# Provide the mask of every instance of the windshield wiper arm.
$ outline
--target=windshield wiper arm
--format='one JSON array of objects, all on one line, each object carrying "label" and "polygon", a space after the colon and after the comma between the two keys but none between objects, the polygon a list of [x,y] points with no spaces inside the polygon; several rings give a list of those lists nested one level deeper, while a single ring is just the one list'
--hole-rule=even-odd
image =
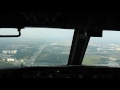
[{"label": "windshield wiper arm", "polygon": [[19,34],[17,35],[0,35],[0,37],[20,37],[21,35],[21,29],[19,27],[18,30]]}]

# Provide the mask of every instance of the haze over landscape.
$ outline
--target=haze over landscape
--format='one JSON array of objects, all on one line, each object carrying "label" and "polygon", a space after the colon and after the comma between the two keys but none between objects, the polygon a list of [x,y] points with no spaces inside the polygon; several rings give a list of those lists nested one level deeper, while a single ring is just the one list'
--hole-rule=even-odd
[{"label": "haze over landscape", "polygon": [[[48,66],[63,65],[67,65],[68,60],[70,52],[72,42],[74,31],[73,29],[63,29],[43,28],[26,28],[21,30],[21,37],[15,38],[0,38],[0,68],[16,67],[27,66]],[[103,33],[103,37],[91,37],[85,56],[82,64],[84,65],[97,66],[112,66],[119,67],[120,65],[120,40],[120,32],[116,31],[106,31],[106,29]],[[0,29],[0,34],[6,34],[17,35],[18,33],[16,29]]]},{"label": "haze over landscape", "polygon": [[[73,29],[62,29],[44,28],[26,28],[21,30],[21,37],[13,38],[0,38],[0,68],[16,67],[21,66],[48,66],[63,65],[67,65],[68,60],[71,46],[72,41],[73,37],[74,31]],[[2,34],[2,35],[7,33],[7,35],[17,35],[18,33],[16,29],[1,29],[0,33]]]},{"label": "haze over landscape", "polygon": [[108,30],[106,31],[107,30],[103,31],[103,37],[91,37],[85,56],[83,62],[84,65],[101,66],[107,66],[120,67],[120,32],[118,31],[110,31]]},{"label": "haze over landscape", "polygon": [[[57,29],[53,28],[23,28],[25,29],[21,29],[21,37],[19,38],[46,38],[50,39],[48,38],[61,39],[71,39],[72,38],[71,35],[73,35],[74,31],[73,29],[59,29],[55,28]],[[12,28],[14,29],[8,29],[2,28],[4,29],[0,29],[0,34],[4,35],[3,34],[17,35],[18,33],[17,29]]]}]

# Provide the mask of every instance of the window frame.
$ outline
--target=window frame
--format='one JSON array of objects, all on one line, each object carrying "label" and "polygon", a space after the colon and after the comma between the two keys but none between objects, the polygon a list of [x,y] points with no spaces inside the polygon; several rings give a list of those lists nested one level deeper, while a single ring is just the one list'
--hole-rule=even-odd
[{"label": "window frame", "polygon": [[87,37],[86,33],[83,31],[78,30],[80,29],[75,29],[75,30],[72,43],[71,49],[68,62],[68,66],[69,66],[73,65],[71,66],[77,65],[81,65],[83,60],[83,58],[85,54],[87,48],[90,38],[91,37]]}]

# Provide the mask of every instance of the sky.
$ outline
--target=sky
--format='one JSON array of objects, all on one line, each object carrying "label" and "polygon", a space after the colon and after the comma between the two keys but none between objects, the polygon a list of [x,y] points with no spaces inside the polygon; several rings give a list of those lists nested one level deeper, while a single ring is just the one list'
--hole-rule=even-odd
[{"label": "sky", "polygon": [[[21,32],[21,37],[24,38],[22,37],[27,38],[56,38],[67,39],[71,38],[69,39],[73,38],[74,30],[72,29],[60,29],[46,28],[24,28],[26,29],[22,29]],[[4,29],[0,29],[0,35],[18,35],[18,33],[17,29],[8,29],[2,28]]]},{"label": "sky", "polygon": [[95,38],[97,37],[93,37],[92,36],[91,41],[105,41],[103,42],[108,41],[112,41],[110,42],[115,41],[120,42],[119,39],[120,41],[120,31],[114,31],[108,30],[104,30],[103,33],[103,37],[99,37]]},{"label": "sky", "polygon": [[[22,35],[20,36],[23,38],[47,38],[62,39],[70,39],[70,41],[73,37],[74,31],[73,29],[63,29],[49,28],[24,28],[26,29],[22,29],[21,32]],[[120,31],[116,31],[104,30],[103,33],[103,37],[97,37],[99,38],[93,37],[92,36],[91,40],[100,41],[119,41],[120,39]],[[18,34],[18,33],[17,29],[0,29],[0,36],[2,33],[2,35],[6,34],[10,35],[14,35]]]}]

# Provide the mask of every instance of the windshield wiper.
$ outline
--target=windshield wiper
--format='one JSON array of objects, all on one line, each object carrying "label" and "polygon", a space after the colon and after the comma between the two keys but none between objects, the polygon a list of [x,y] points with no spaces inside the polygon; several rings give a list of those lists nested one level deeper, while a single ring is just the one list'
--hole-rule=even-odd
[{"label": "windshield wiper", "polygon": [[20,37],[21,35],[21,30],[22,29],[18,28],[18,33],[20,34],[16,35],[0,35],[0,37]]}]

